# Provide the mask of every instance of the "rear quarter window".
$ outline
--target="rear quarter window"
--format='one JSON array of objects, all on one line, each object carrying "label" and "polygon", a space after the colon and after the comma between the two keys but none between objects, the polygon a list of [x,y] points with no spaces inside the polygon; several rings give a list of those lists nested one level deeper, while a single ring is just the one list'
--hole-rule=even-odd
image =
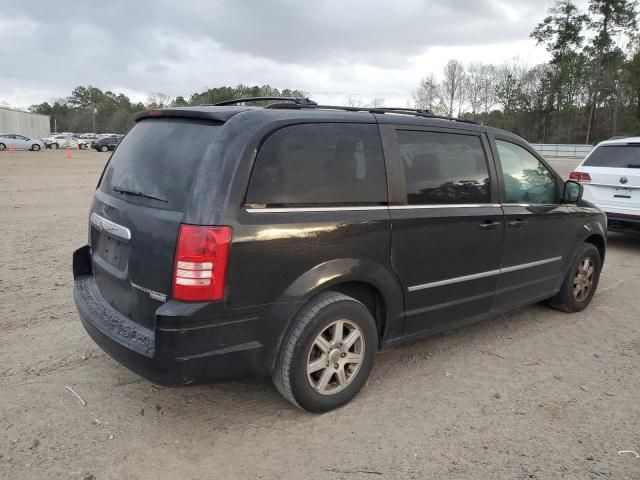
[{"label": "rear quarter window", "polygon": [[619,168],[640,168],[640,144],[636,145],[606,145],[597,147],[589,156],[583,164],[585,166]]},{"label": "rear quarter window", "polygon": [[276,131],[265,140],[257,154],[248,189],[246,203],[250,205],[279,206],[337,205],[366,205],[387,203],[386,177],[381,142],[377,126],[368,124],[341,124],[304,124],[288,126]]},{"label": "rear quarter window", "polygon": [[[184,210],[186,200],[197,170],[204,159],[210,157],[210,151],[219,132],[220,124],[188,119],[160,119],[144,120],[136,124],[118,145],[105,169],[99,189],[108,194],[134,203],[180,211]],[[117,143],[117,138],[104,140]]]}]

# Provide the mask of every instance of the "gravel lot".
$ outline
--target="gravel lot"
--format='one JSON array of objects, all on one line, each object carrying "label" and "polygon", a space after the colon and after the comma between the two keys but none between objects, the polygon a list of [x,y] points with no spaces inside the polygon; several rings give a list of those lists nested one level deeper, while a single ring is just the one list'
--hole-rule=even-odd
[{"label": "gravel lot", "polygon": [[[619,450],[640,451],[640,237],[612,234],[599,291],[588,311],[569,316],[539,304],[468,327],[380,353],[370,381],[358,397],[345,408],[318,417],[300,412],[281,399],[267,379],[179,389],[160,388],[140,379],[104,355],[82,330],[72,301],[71,251],[86,242],[88,202],[108,154],[74,151],[72,160],[65,160],[63,151],[0,153],[0,479],[221,479],[244,478],[289,479],[453,478],[474,479],[640,478],[640,460]],[[557,162],[564,175],[574,166],[569,159]],[[84,407],[64,386],[71,386],[88,403]]]}]

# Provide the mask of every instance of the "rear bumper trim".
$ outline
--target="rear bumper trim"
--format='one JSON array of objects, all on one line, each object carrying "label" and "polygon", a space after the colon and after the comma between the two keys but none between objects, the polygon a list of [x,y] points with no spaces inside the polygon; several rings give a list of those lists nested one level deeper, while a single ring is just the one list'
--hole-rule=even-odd
[{"label": "rear bumper trim", "polygon": [[640,214],[636,215],[610,212],[605,212],[608,219],[612,220],[616,220],[618,219],[623,220],[636,221],[640,222]]},{"label": "rear bumper trim", "polygon": [[78,311],[85,321],[89,323],[104,335],[121,345],[139,354],[149,358],[153,357],[155,352],[155,343],[154,332],[145,328],[125,317],[107,303],[100,293],[93,277],[88,275],[76,278],[74,288],[74,298]]}]

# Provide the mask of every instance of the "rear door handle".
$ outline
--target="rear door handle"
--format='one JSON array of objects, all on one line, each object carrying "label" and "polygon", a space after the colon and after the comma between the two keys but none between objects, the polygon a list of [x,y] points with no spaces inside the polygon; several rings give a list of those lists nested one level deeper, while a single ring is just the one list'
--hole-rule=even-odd
[{"label": "rear door handle", "polygon": [[528,224],[528,221],[526,220],[521,219],[518,219],[510,221],[509,220],[508,225],[509,227],[518,228],[522,228]]},{"label": "rear door handle", "polygon": [[499,227],[502,224],[499,222],[493,222],[489,220],[487,220],[481,224],[480,223],[479,228],[483,230],[491,230]]}]

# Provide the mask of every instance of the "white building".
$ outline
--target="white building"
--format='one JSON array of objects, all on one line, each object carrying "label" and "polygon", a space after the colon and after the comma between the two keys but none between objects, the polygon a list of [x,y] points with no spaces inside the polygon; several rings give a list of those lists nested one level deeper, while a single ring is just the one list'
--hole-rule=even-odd
[{"label": "white building", "polygon": [[30,138],[39,139],[50,135],[50,116],[46,115],[30,113],[11,109],[0,107],[0,133],[10,133],[23,135]]}]

